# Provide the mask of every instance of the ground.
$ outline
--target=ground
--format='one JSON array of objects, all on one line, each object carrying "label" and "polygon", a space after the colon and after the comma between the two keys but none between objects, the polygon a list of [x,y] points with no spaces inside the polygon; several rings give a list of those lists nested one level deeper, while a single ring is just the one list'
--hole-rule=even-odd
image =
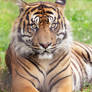
[{"label": "ground", "polygon": [[[70,22],[72,26],[74,40],[75,40],[88,44],[92,45],[92,0],[67,0],[66,8],[65,10],[65,14],[68,19]],[[7,48],[10,41],[10,37],[9,36],[14,20],[15,20],[19,13],[18,8],[15,2],[17,1],[15,0],[0,0],[0,69],[5,69],[5,52]],[[91,92],[91,86],[88,86],[88,88],[86,88],[82,91],[85,92]],[[29,2],[30,1],[32,2],[32,0],[31,0],[24,0]],[[55,2],[54,1],[54,0],[48,0],[49,1]],[[34,1],[40,1],[38,0],[33,0]],[[47,1],[47,0],[43,0],[46,1]]]}]

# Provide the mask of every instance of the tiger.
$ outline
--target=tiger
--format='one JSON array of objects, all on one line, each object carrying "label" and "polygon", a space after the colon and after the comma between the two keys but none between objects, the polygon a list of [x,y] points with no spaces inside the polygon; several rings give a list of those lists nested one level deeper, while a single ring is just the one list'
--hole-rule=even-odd
[{"label": "tiger", "polygon": [[54,2],[41,2],[43,1],[37,2],[27,3],[27,2],[20,0],[19,0],[17,4],[19,7],[19,11],[20,11],[19,15],[15,21],[11,32],[11,40],[8,48],[6,52],[6,64],[11,75],[11,92],[75,92],[80,91],[82,87],[85,82],[89,82],[92,78],[92,47],[88,45],[78,42],[73,40],[71,26],[64,14],[64,12],[66,4],[66,0],[57,0]]}]

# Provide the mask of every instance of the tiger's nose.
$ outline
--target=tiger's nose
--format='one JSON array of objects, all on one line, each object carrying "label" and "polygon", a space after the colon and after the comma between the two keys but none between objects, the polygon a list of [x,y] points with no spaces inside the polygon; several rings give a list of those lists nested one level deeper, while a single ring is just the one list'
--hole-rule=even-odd
[{"label": "tiger's nose", "polygon": [[50,43],[39,43],[40,45],[41,46],[46,49],[47,48],[52,44]]}]

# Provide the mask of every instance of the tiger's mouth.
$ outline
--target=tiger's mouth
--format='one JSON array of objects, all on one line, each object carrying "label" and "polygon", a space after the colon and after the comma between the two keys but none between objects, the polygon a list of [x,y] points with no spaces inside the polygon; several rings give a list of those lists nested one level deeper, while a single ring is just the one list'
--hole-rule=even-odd
[{"label": "tiger's mouth", "polygon": [[38,48],[35,49],[33,48],[34,53],[37,55],[39,59],[52,59],[53,58],[53,54],[55,50],[56,49],[36,49]]},{"label": "tiger's mouth", "polygon": [[55,46],[54,48],[46,49],[41,49],[33,48],[33,51],[36,53],[34,54],[43,55],[41,56],[45,55],[49,55],[54,53],[56,49]]}]

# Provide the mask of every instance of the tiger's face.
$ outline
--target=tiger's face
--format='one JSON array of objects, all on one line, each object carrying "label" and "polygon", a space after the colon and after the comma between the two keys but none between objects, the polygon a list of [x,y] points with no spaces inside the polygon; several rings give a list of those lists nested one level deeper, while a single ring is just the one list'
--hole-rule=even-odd
[{"label": "tiger's face", "polygon": [[[20,14],[17,20],[16,24],[17,29],[16,31],[14,30],[13,35],[13,39],[14,47],[17,53],[24,56],[29,55],[31,54],[36,55],[41,59],[41,58],[45,59],[51,59],[55,53],[59,52],[61,50],[68,49],[70,41],[69,35],[70,31],[68,27],[70,25],[68,25],[66,20],[64,16],[64,12],[65,0],[58,0],[54,3],[46,2],[30,3],[28,4],[24,2],[20,1],[21,2],[17,4],[20,6]],[[15,32],[15,35],[14,33]]]}]

